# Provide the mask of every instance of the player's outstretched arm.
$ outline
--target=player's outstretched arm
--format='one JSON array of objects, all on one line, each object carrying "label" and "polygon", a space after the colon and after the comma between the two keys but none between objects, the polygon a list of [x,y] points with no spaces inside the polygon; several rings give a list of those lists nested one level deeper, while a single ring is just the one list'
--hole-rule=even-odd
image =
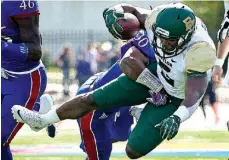
[{"label": "player's outstretched arm", "polygon": [[[2,37],[2,54],[7,53],[11,58],[15,58],[16,60],[20,60],[25,61],[23,60],[34,61],[39,61],[42,55],[41,48],[41,37],[39,31],[39,14],[24,18],[20,18],[14,17],[13,19],[14,23],[16,23],[19,29],[20,34],[20,38],[22,43],[12,43],[6,40],[5,37]],[[19,54],[14,54],[16,53],[21,53]]]}]

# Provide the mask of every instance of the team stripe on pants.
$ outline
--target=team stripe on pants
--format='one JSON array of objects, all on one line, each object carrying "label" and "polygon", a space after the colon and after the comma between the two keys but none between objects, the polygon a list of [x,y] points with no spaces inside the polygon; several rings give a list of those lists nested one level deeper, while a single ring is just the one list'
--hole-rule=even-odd
[{"label": "team stripe on pants", "polygon": [[87,114],[88,115],[83,116],[80,120],[81,130],[85,147],[88,157],[89,160],[97,160],[99,159],[98,156],[96,141],[94,134],[92,130],[91,125],[93,119],[94,113],[96,111],[92,111]]},{"label": "team stripe on pants", "polygon": [[[31,110],[32,110],[34,106],[39,95],[40,88],[41,84],[39,83],[41,83],[41,79],[39,70],[37,70],[35,71],[31,73],[30,72],[31,82],[30,96],[27,101],[25,107]],[[3,145],[4,146],[8,146],[19,130],[20,130],[24,123],[19,123],[21,122],[17,123],[15,127],[11,133],[7,140]]]}]

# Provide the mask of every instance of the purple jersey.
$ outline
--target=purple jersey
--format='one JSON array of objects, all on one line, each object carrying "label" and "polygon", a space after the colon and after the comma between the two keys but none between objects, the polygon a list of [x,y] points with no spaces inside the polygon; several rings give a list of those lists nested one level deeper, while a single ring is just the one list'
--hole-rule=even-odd
[{"label": "purple jersey", "polygon": [[123,57],[127,51],[127,50],[133,46],[134,46],[142,52],[140,53],[142,53],[148,58],[150,63],[156,60],[155,55],[154,49],[153,48],[151,44],[148,36],[146,31],[144,30],[140,30],[135,37],[129,40],[128,43],[127,43],[121,47],[121,57]]},{"label": "purple jersey", "polygon": [[1,121],[5,123],[1,123],[1,128],[5,128],[1,132],[1,138],[2,152],[1,159],[7,160],[11,160],[13,159],[11,151],[9,146],[11,142],[20,129],[23,125],[23,123],[19,123],[15,121],[12,115],[11,110],[12,106],[16,105],[20,105],[25,107],[31,110],[39,111],[40,107],[40,97],[44,92],[46,88],[47,80],[46,72],[44,67],[41,62],[26,61],[28,54],[28,46],[21,40],[20,35],[19,28],[15,22],[15,18],[27,18],[39,14],[37,2],[30,0],[18,0],[12,1],[3,1],[1,4],[1,26],[1,74]]},{"label": "purple jersey", "polygon": [[[20,35],[19,30],[17,26],[12,19],[13,17],[24,18],[39,14],[39,10],[37,1],[31,0],[20,0],[18,1],[3,1],[1,4],[1,9],[2,7],[1,14],[1,36],[4,37],[8,37],[12,39],[12,43],[19,44],[19,43],[23,43],[20,38]],[[7,56],[7,53],[2,50],[2,52],[1,59],[2,57],[1,64],[2,68],[3,68],[9,71],[18,72],[28,71],[36,67],[41,63],[39,62],[25,61],[19,60],[14,57],[10,56]],[[26,47],[23,47],[23,44],[20,49],[20,53],[14,53],[17,54],[23,54],[23,52],[25,52]]]}]

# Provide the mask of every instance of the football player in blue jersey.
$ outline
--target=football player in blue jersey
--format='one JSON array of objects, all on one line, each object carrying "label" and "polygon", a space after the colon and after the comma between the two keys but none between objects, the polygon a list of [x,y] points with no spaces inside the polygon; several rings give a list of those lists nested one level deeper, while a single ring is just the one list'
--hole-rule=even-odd
[{"label": "football player in blue jersey", "polygon": [[[112,142],[123,141],[127,140],[131,131],[131,126],[133,123],[133,119],[130,113],[134,108],[130,111],[130,107],[123,107],[119,109],[118,108],[103,110],[94,110],[77,120],[81,133],[82,142],[80,146],[87,154],[89,160],[90,159],[97,160],[95,159],[109,160],[112,149]],[[106,84],[120,76],[122,72],[120,68],[120,60],[118,60],[108,71],[99,73],[93,76],[86,81],[78,90],[77,95],[87,93],[96,89]],[[133,46],[135,46],[145,54],[151,55],[151,62],[155,60],[154,56],[154,52],[152,46],[148,43],[148,45],[140,46],[139,43],[142,39],[147,38],[144,30],[141,30],[136,36],[120,48],[121,58],[126,55],[127,50]]]},{"label": "football player in blue jersey", "polygon": [[[23,123],[17,123],[13,118],[11,114],[11,108],[13,105],[20,104],[31,110],[35,110],[44,113],[50,110],[53,104],[50,96],[46,94],[41,97],[45,90],[47,81],[45,68],[40,59],[42,55],[41,48],[41,37],[39,31],[39,9],[36,1],[28,0],[21,0],[19,1],[2,1],[1,6],[1,56],[1,82],[2,80],[1,89],[1,136],[1,153],[2,151],[1,158],[4,160],[9,160],[13,159],[9,146],[14,137],[23,125]],[[51,136],[54,136],[55,132],[54,125],[49,128]],[[40,108],[40,103],[44,104],[45,108]]]},{"label": "football player in blue jersey", "polygon": [[[80,129],[81,137],[82,141],[80,147],[87,155],[87,159],[97,160],[101,159],[104,160],[109,160],[111,154],[112,148],[112,143],[120,141],[126,141],[128,138],[131,131],[131,126],[133,123],[133,118],[130,114],[129,107],[124,107],[119,109],[101,110],[94,110],[87,114],[81,118],[77,119],[78,124]],[[81,86],[77,92],[77,95],[87,93],[100,87],[112,80],[116,78],[122,73],[119,66],[119,61],[113,65],[108,71],[99,73],[91,77]]]}]

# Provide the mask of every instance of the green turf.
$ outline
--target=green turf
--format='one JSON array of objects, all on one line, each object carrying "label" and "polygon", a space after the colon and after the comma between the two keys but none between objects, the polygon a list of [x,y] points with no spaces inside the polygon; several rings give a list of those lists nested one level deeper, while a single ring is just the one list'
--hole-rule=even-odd
[{"label": "green turf", "polygon": [[229,133],[226,131],[198,131],[200,132],[196,131],[190,131],[186,132],[180,132],[175,139],[183,139],[192,138],[200,140],[200,141],[217,142],[229,143]]},{"label": "green turf", "polygon": [[[184,148],[188,148],[188,146],[196,148],[201,147],[200,144],[206,146],[218,147],[221,148],[221,145],[229,149],[229,136],[228,132],[216,131],[207,132],[207,131],[196,132],[190,131],[180,132],[176,138],[168,142],[166,141],[163,145],[164,148],[172,148],[177,147]],[[79,134],[75,134],[75,130],[71,130],[69,131],[60,131],[54,139],[48,137],[45,131],[42,131],[42,133],[37,133],[31,132],[31,136],[25,135],[27,136],[16,136],[13,141],[12,146],[28,145],[32,146],[41,145],[59,145],[76,144],[80,144],[80,138]],[[15,155],[13,160],[85,160],[84,156],[47,156],[35,156]],[[160,157],[148,156],[138,160],[226,160],[226,158],[206,157],[168,157],[164,156]],[[128,160],[128,158],[124,156],[114,156],[109,160]],[[124,146],[127,142],[122,142]],[[122,143],[117,143],[120,144]]]},{"label": "green turf", "polygon": [[[14,156],[14,160],[46,160],[85,160],[85,157],[83,156],[71,156],[53,157],[45,157],[39,156],[41,157],[27,156]],[[142,160],[225,160],[225,158],[209,157],[177,157],[162,157],[149,156],[139,159]],[[113,156],[109,159],[112,160],[130,160],[126,157],[122,156]]]},{"label": "green turf", "polygon": [[20,136],[20,137],[15,138],[12,143],[12,145],[18,146],[19,145],[31,145],[48,144],[46,143],[53,144],[79,144],[80,142],[80,136],[78,135],[72,135],[70,136],[58,136],[54,138],[50,138],[47,136],[42,136],[42,138],[40,137],[29,137],[25,138]]},{"label": "green turf", "polygon": [[[35,133],[31,131],[31,136],[16,136],[13,141],[11,145],[29,145],[48,144],[46,143],[53,144],[79,144],[80,142],[80,138],[79,134],[74,134],[77,132],[74,130],[70,131],[66,131],[68,133],[61,131],[61,133],[57,133],[57,135],[54,139],[47,136],[45,131],[42,131],[42,135],[36,136],[35,137]],[[198,132],[190,131],[186,131],[184,132],[180,132],[175,139],[174,139],[170,142],[182,141],[187,142],[195,142],[202,143],[200,142],[215,143],[229,143],[229,133],[225,131],[204,131]]]}]

